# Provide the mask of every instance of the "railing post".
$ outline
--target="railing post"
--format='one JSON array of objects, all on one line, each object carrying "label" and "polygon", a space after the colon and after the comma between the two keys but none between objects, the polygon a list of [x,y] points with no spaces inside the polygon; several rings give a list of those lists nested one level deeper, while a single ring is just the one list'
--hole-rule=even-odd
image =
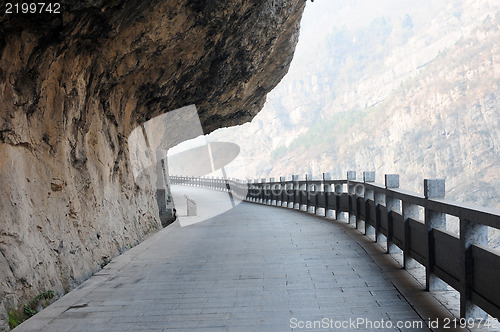
[{"label": "railing post", "polygon": [[[259,203],[260,198],[261,194],[261,189],[258,185],[258,179],[254,179],[253,182],[253,187],[254,191],[253,198],[253,202]],[[260,194],[256,195],[256,190],[258,190],[257,192]]]},{"label": "railing post", "polygon": [[[426,270],[426,291],[442,290],[446,290],[446,284],[434,274],[434,261],[435,249],[433,233],[433,228],[439,228],[446,229],[446,217],[445,213],[434,211],[426,207],[425,208],[425,223],[427,234]],[[437,199],[445,197],[445,179],[424,179],[424,195],[426,199]]]},{"label": "railing post", "polygon": [[460,220],[460,237],[461,247],[463,251],[461,254],[461,263],[460,292],[460,317],[467,319],[472,318],[476,319],[480,318],[487,319],[487,314],[481,309],[477,305],[473,304],[471,299],[472,295],[474,272],[474,264],[471,251],[471,247],[473,244],[486,245],[488,244],[488,227],[462,218]]},{"label": "railing post", "polygon": [[323,173],[323,185],[324,203],[325,207],[324,208],[324,216],[327,217],[328,217],[328,212],[329,210],[328,205],[328,201],[331,190],[331,185],[326,184],[326,181],[328,181],[332,178],[331,177],[330,173]]},{"label": "railing post", "polygon": [[284,202],[284,197],[286,193],[285,190],[286,190],[286,186],[285,181],[286,181],[286,177],[280,176],[280,184],[281,198],[279,206],[283,206]]},{"label": "railing post", "polygon": [[298,205],[300,210],[300,205],[301,204],[297,203],[297,190],[300,190],[300,187],[298,182],[299,176],[297,175],[292,175],[292,179],[293,197],[293,203],[292,208],[295,209],[297,204]]},{"label": "railing post", "polygon": [[255,184],[254,180],[250,179],[249,181],[250,187],[251,192],[250,199],[251,202],[255,202],[256,201],[255,196]]},{"label": "railing post", "polygon": [[334,217],[333,215],[331,216],[335,218],[335,220],[343,220],[343,216],[341,212],[340,211],[340,198],[344,191],[343,185],[337,186],[338,185],[334,185],[334,192],[336,204],[335,205],[335,209],[331,210],[334,211]]},{"label": "railing post", "polygon": [[[365,219],[367,214],[367,211],[369,207],[367,202],[370,200],[374,200],[374,192],[372,189],[368,189],[366,185],[366,183],[374,183],[375,181],[375,174],[374,170],[369,172],[363,172],[363,181],[365,184],[364,193],[365,215]],[[367,224],[366,220],[364,220],[364,234],[366,235],[370,235],[374,234],[374,228],[371,226]],[[358,225],[356,225],[356,228],[358,228]]]},{"label": "railing post", "polygon": [[[290,199],[289,194],[291,189],[293,195],[293,182],[291,183],[285,184],[286,194],[287,195],[286,202],[286,207],[289,208],[290,208]],[[292,208],[293,206],[293,196],[292,198]],[[292,177],[293,179],[293,176]]]},{"label": "railing post", "polygon": [[356,179],[356,171],[347,171],[347,178],[348,192],[349,194],[353,194],[355,190],[354,185],[355,184],[351,184],[349,181],[355,181]]},{"label": "railing post", "polygon": [[306,200],[306,212],[310,212],[310,207],[311,209],[310,202],[310,196],[311,190],[309,182],[312,180],[312,175],[310,174],[306,174],[305,177],[305,182]]},{"label": "railing post", "polygon": [[355,196],[355,184],[350,183],[350,181],[355,181],[356,179],[356,171],[348,171],[347,174],[347,192],[349,196],[349,202],[348,200],[349,205],[348,209],[349,209],[347,220],[349,224],[352,222],[356,223],[356,216],[353,214],[351,212],[353,208],[352,203],[352,198],[354,194]]},{"label": "railing post", "polygon": [[314,208],[314,214],[316,215],[318,214],[319,206],[319,198],[318,196],[321,190],[321,185],[314,184],[312,185],[311,186],[311,190],[313,191],[314,203],[313,210]]},{"label": "railing post", "polygon": [[374,201],[376,217],[375,228],[375,242],[379,242],[382,240],[381,237],[384,234],[381,234],[381,217],[380,212],[379,205],[385,206],[386,202],[386,197],[384,193],[382,193],[375,191],[374,194]]},{"label": "railing post", "polygon": [[268,199],[268,188],[267,179],[262,178],[260,181],[260,184],[262,189],[262,193],[261,204],[263,204],[267,205]]},{"label": "railing post", "polygon": [[266,204],[266,179],[262,177],[259,184],[261,188],[261,194],[260,203],[262,204]]},{"label": "railing post", "polygon": [[[273,200],[274,193],[274,189],[273,186],[275,186],[275,179],[272,177],[270,177],[269,181],[270,185],[269,183],[270,194],[269,205],[275,205],[275,203],[278,201]],[[273,203],[274,201],[274,204]]]},{"label": "railing post", "polygon": [[252,189],[251,184],[251,180],[249,179],[247,179],[247,184],[246,182],[247,188],[247,193],[246,197],[248,201],[252,201],[252,197],[253,193],[251,190]]},{"label": "railing post", "polygon": [[[386,196],[386,203],[388,227],[387,234],[388,232],[387,241],[387,253],[389,254],[397,252],[398,247],[394,244],[392,239],[393,235],[393,221],[389,213],[393,210],[397,212],[401,213],[399,200],[395,199],[387,194]],[[386,189],[392,189],[399,188],[399,174],[385,174],[385,185]]]},{"label": "railing post", "polygon": [[405,238],[404,240],[403,263],[403,268],[409,270],[407,269],[412,269],[418,266],[416,261],[410,256],[411,244],[411,231],[409,221],[411,219],[418,220],[419,216],[419,208],[417,205],[409,203],[402,201],[402,211],[404,223],[404,234]]},{"label": "railing post", "polygon": [[266,179],[261,178],[263,179],[258,180],[258,185],[260,188],[260,194],[259,203],[262,204],[267,204],[267,183]]},{"label": "railing post", "polygon": [[248,184],[249,200],[251,202],[255,202],[255,180],[250,179],[248,180],[249,186]]}]

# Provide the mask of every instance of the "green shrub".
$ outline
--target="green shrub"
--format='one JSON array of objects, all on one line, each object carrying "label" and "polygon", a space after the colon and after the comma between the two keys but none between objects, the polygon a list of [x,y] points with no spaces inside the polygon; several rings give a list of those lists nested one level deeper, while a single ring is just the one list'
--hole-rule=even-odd
[{"label": "green shrub", "polygon": [[19,313],[16,311],[12,310],[8,312],[9,322],[8,320],[9,328],[12,329],[18,326],[23,320],[19,317]]},{"label": "green shrub", "polygon": [[55,297],[55,292],[52,290],[45,290],[33,298],[28,304],[24,305],[22,310],[12,310],[8,311],[9,323],[9,327],[12,329],[16,327],[24,321],[35,315],[37,313],[39,305],[41,305],[43,309],[50,304]]}]

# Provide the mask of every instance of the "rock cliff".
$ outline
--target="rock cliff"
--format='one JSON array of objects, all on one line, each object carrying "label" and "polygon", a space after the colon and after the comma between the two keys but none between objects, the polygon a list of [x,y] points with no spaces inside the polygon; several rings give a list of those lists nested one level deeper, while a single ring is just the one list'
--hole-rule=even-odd
[{"label": "rock cliff", "polygon": [[192,104],[196,105],[204,132],[208,133],[222,126],[230,126],[250,120],[261,109],[267,94],[287,72],[298,37],[300,20],[305,2],[281,0],[249,1],[150,0],[66,0],[61,2],[61,14],[6,14],[3,6],[0,19],[0,308],[15,308],[45,289],[55,290],[58,295],[66,292],[97,270],[100,265],[160,227],[155,196],[155,176],[152,171],[134,179],[130,165],[128,136],[137,126],[165,112]]}]

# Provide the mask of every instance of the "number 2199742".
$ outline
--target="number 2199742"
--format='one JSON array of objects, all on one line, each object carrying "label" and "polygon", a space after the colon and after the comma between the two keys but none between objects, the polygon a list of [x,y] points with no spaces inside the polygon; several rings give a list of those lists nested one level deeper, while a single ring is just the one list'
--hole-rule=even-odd
[{"label": "number 2199742", "polygon": [[54,3],[34,2],[32,3],[6,3],[5,8],[5,14],[42,14],[46,13],[51,14],[60,14],[61,7],[60,3]]}]

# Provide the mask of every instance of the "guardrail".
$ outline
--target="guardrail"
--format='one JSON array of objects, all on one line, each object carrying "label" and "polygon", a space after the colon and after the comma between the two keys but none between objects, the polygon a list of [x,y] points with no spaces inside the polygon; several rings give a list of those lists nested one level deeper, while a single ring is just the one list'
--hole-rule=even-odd
[{"label": "guardrail", "polygon": [[[175,176],[171,177],[172,184],[179,184],[204,187],[216,190],[231,191],[234,196],[248,201],[271,205],[283,206],[316,213],[322,208],[324,216],[332,216],[337,219],[356,224],[356,228],[363,228],[366,235],[375,234],[375,241],[387,241],[387,253],[392,253],[399,248],[403,253],[404,268],[412,268],[417,261],[426,268],[426,291],[446,289],[444,282],[460,292],[460,318],[485,318],[486,313],[500,319],[500,288],[496,285],[500,277],[500,255],[488,246],[488,228],[500,229],[500,212],[475,205],[454,202],[445,200],[445,183],[443,179],[424,179],[424,196],[399,189],[399,174],[385,174],[385,185],[375,184],[375,172],[363,172],[363,181],[356,181],[356,172],[349,171],[345,180],[331,180],[328,173],[324,173],[322,179],[313,179],[308,175],[301,181],[295,174],[290,181],[283,177],[278,181],[264,179],[251,181],[232,179],[183,177]],[[458,235],[446,230],[447,220],[446,215],[458,217]]]}]

